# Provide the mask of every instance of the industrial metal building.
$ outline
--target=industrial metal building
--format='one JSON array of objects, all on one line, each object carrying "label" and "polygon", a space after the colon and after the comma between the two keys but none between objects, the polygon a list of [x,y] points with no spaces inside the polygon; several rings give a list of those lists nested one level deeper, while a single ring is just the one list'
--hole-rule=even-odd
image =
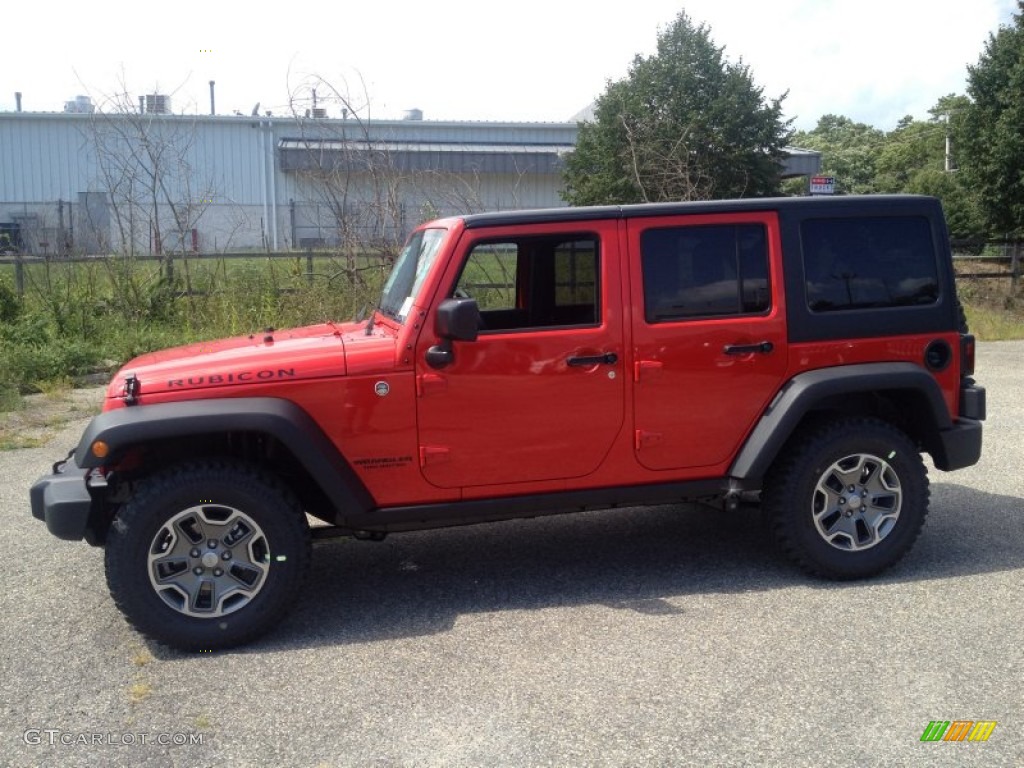
[{"label": "industrial metal building", "polygon": [[[574,149],[577,123],[427,122],[413,109],[404,120],[366,122],[356,119],[223,115],[191,116],[150,113],[148,104],[136,114],[102,114],[79,105],[63,113],[0,112],[0,243],[30,254],[241,250],[254,248],[277,250],[339,245],[350,241],[383,245],[399,240],[419,221],[440,215],[487,210],[560,206],[562,156]],[[820,154],[790,149],[783,175],[802,176],[819,172]]]}]

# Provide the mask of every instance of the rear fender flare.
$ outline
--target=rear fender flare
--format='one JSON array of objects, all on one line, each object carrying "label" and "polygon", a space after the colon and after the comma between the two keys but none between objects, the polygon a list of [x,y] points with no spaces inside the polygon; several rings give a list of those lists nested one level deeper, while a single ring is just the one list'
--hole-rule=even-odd
[{"label": "rear fender flare", "polygon": [[756,487],[787,441],[808,413],[828,399],[848,395],[894,391],[912,392],[922,398],[931,421],[923,426],[924,445],[932,453],[940,448],[939,432],[952,428],[952,421],[940,387],[929,373],[913,363],[894,362],[849,365],[815,370],[799,374],[788,381],[765,411],[743,445],[729,471],[730,477],[739,481],[743,487]]}]

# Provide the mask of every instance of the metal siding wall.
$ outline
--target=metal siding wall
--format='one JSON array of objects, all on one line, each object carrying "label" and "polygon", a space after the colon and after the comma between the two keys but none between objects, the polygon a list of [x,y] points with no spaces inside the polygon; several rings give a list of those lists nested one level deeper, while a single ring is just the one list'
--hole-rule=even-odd
[{"label": "metal siding wall", "polygon": [[194,162],[196,167],[209,169],[207,176],[212,185],[215,200],[220,204],[233,203],[241,205],[261,205],[257,148],[254,141],[257,130],[250,127],[251,121],[226,122],[208,123],[197,125],[197,142]]},{"label": "metal siding wall", "polygon": [[[191,119],[153,117],[153,129],[170,131],[177,141],[187,139],[189,130],[195,132],[185,158],[193,170],[189,184],[178,184],[171,194],[183,195],[187,187],[196,197],[212,186],[213,202],[206,205],[198,224],[201,248],[260,247],[264,199],[273,193],[277,200],[269,200],[277,226],[279,248],[291,245],[289,201],[293,199],[299,204],[319,202],[319,196],[292,173],[280,172],[276,149],[281,138],[305,135],[331,137],[348,127],[337,121],[295,121],[279,118],[268,121],[250,117],[200,116]],[[102,116],[54,114],[0,113],[0,219],[7,220],[10,213],[26,210],[55,211],[59,198],[77,204],[79,192],[106,190],[100,176],[91,125]],[[407,229],[417,224],[423,212],[432,207],[443,214],[498,209],[557,206],[563,204],[556,192],[562,183],[559,174],[447,173],[420,171],[402,175],[401,189]],[[571,144],[576,138],[576,125],[553,124],[445,123],[397,121],[373,124],[371,138],[417,142]],[[353,199],[373,197],[370,185],[366,180],[354,185]],[[263,176],[266,169],[273,173],[273,179]]]},{"label": "metal siding wall", "polygon": [[[95,148],[90,137],[90,115],[44,115],[8,113],[0,115],[0,202],[40,202],[73,198],[80,192],[103,189],[98,174]],[[239,204],[262,204],[259,170],[259,129],[251,127],[255,121],[239,118],[237,122],[223,118],[174,123],[169,120],[157,124],[159,130],[168,130],[175,141],[187,140],[186,132],[195,129],[194,144],[185,157],[194,170],[193,183],[213,179],[220,195]]]},{"label": "metal siding wall", "polygon": [[40,202],[60,199],[74,200],[78,192],[85,191],[91,159],[84,130],[88,127],[87,119],[60,115],[23,115],[0,116],[0,202]]}]

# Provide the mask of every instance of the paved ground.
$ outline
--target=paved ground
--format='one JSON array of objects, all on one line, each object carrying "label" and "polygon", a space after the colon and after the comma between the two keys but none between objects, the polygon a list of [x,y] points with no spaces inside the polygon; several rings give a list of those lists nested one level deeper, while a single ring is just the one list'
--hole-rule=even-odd
[{"label": "paved ground", "polygon": [[[885,578],[846,586],[809,580],[778,558],[751,514],[725,516],[694,507],[636,509],[391,537],[385,543],[325,542],[316,547],[311,588],[285,627],[255,647],[211,656],[185,656],[150,645],[128,629],[106,594],[99,550],[55,540],[28,514],[27,487],[77,438],[83,423],[70,424],[48,447],[0,453],[0,516],[5,534],[0,547],[0,765],[297,766],[977,765],[1024,766],[1024,458],[1024,342],[981,345],[978,376],[990,392],[985,455],[981,466],[952,474],[933,473],[933,511],[914,552]],[[987,743],[923,743],[919,739],[930,720],[997,720]],[[191,739],[203,743],[161,746],[154,741]]]}]

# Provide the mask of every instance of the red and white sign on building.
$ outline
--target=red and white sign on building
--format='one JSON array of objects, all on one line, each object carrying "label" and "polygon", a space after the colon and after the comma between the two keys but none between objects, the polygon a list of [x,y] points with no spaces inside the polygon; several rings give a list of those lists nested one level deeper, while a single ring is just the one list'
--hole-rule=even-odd
[{"label": "red and white sign on building", "polygon": [[810,186],[809,190],[811,195],[830,195],[834,194],[835,188],[835,176],[829,176],[815,175],[810,177]]}]

